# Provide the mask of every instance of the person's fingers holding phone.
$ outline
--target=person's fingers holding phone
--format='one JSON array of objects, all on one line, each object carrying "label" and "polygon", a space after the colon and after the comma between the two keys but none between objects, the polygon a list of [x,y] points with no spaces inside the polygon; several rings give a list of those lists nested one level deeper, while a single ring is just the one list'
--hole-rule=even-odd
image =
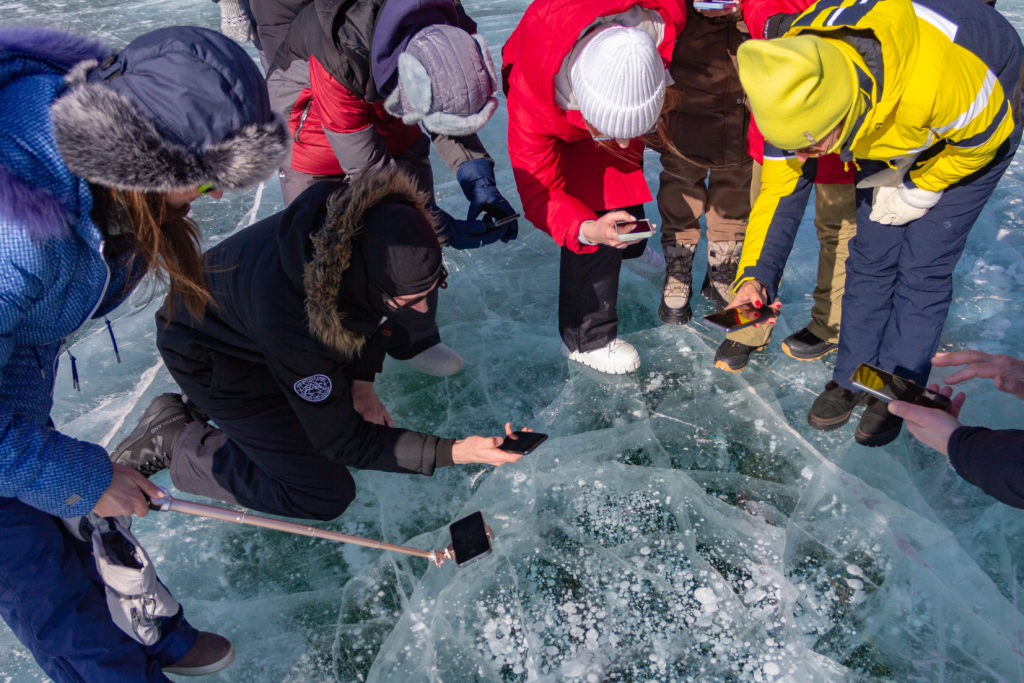
[{"label": "person's fingers holding phone", "polygon": [[777,315],[781,310],[781,301],[777,298],[772,304],[766,304],[767,298],[767,286],[755,280],[748,280],[742,284],[729,304],[724,310],[729,310],[741,307],[746,307],[750,309],[750,316],[760,318],[763,314],[756,310],[768,305],[776,314],[769,316],[752,325],[756,328],[764,324],[774,324],[777,320]]},{"label": "person's fingers holding phone", "polygon": [[[889,412],[899,417],[903,418],[909,431],[920,441],[948,457],[948,444],[951,434],[961,425],[956,416],[944,410],[933,408],[929,408],[902,401],[894,400],[887,404]],[[960,406],[964,402],[960,399]]]},{"label": "person's fingers holding phone", "polygon": [[596,244],[602,244],[616,248],[623,249],[631,244],[631,242],[620,240],[615,224],[619,221],[633,221],[637,219],[627,212],[619,210],[607,213],[591,221],[585,221],[582,225],[582,234],[590,242]]},{"label": "person's fingers holding phone", "polygon": [[499,466],[519,460],[523,455],[498,448],[505,441],[500,437],[471,436],[454,443],[452,449],[452,459],[455,464],[485,464],[495,466]]}]

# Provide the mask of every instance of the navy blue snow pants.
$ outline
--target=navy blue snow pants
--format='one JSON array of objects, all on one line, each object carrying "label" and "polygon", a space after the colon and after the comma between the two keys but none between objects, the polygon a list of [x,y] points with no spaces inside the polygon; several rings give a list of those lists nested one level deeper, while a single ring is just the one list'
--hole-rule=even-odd
[{"label": "navy blue snow pants", "polygon": [[[903,226],[882,225],[869,219],[873,188],[857,189],[857,234],[850,242],[838,353],[832,380],[851,390],[850,377],[859,363],[868,363],[910,379],[921,385],[926,383],[952,297],[952,273],[963,252],[969,232],[1013,157],[1021,137],[1019,124],[994,159],[984,168],[947,189],[937,204],[922,217]],[[865,161],[857,175],[858,181],[880,169],[878,164]]]},{"label": "navy blue snow pants", "polygon": [[32,653],[39,665],[48,676],[59,683],[87,681],[101,683],[169,681],[160,669],[179,660],[195,645],[198,633],[184,618],[182,610],[165,625],[166,635],[153,646],[143,646],[121,631],[113,622],[107,607],[103,585],[95,567],[90,545],[75,539],[58,519],[12,498],[0,498],[0,614],[18,638]]}]

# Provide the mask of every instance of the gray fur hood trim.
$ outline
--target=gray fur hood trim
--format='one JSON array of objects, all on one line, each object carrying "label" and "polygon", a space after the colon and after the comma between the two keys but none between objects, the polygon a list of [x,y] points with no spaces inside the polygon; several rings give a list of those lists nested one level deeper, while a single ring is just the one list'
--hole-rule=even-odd
[{"label": "gray fur hood trim", "polygon": [[303,280],[309,329],[320,342],[346,357],[353,357],[361,351],[366,338],[351,331],[343,325],[344,315],[338,308],[338,300],[341,290],[343,273],[349,267],[354,241],[364,227],[363,218],[367,211],[389,195],[399,195],[424,215],[437,231],[438,223],[429,207],[430,194],[420,190],[413,178],[399,169],[392,167],[379,172],[361,173],[346,186],[336,191],[329,197],[324,224],[311,238],[314,256],[305,266]]},{"label": "gray fur hood trim", "polygon": [[271,175],[288,153],[290,137],[286,123],[278,115],[272,123],[245,126],[232,137],[194,152],[163,138],[151,122],[124,96],[99,84],[84,83],[84,76],[96,63],[92,61],[79,64],[68,75],[70,90],[52,104],[51,113],[55,136],[62,159],[73,173],[93,183],[118,189],[148,192],[185,191],[208,182],[221,189],[236,189],[256,184]]}]

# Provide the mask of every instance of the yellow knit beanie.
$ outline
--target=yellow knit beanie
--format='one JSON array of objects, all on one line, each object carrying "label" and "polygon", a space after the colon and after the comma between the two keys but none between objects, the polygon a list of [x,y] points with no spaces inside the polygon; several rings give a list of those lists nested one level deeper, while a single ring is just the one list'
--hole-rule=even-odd
[{"label": "yellow knit beanie", "polygon": [[838,40],[809,35],[801,35],[769,40],[749,40],[741,45],[737,55],[740,80],[747,94],[757,126],[770,143],[784,150],[794,150],[817,143],[842,122],[857,101],[858,81],[854,62],[844,49],[849,47]]}]

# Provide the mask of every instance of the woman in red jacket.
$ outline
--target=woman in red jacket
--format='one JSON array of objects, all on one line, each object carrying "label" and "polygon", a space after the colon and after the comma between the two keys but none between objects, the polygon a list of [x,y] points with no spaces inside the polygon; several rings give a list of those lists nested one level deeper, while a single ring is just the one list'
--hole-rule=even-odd
[{"label": "woman in red jacket", "polygon": [[509,110],[509,154],[527,220],[550,235],[561,248],[559,323],[565,356],[601,371],[616,374],[633,371],[641,364],[635,348],[617,337],[616,301],[621,260],[638,257],[662,271],[663,259],[646,247],[646,241],[621,241],[614,223],[643,216],[642,204],[652,199],[642,171],[643,138],[657,123],[665,93],[666,71],[677,35],[685,23],[685,10],[680,0],[537,0],[531,4],[503,50],[503,75]]}]

